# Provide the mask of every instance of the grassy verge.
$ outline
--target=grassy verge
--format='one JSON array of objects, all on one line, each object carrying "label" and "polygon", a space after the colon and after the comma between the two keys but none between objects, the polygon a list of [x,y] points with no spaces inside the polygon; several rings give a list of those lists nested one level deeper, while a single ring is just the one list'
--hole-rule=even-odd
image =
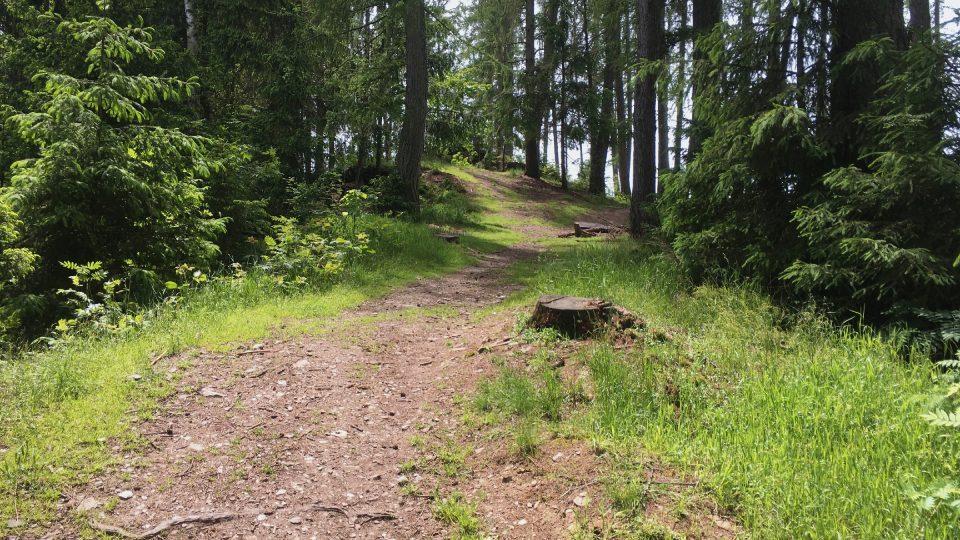
[{"label": "grassy verge", "polygon": [[[274,287],[264,286],[264,278],[252,275],[237,281],[216,282],[192,295],[177,308],[161,308],[144,330],[122,338],[74,340],[58,350],[36,353],[0,364],[0,525],[15,516],[24,524],[50,519],[62,492],[89,479],[109,466],[118,449],[131,450],[141,446],[130,426],[150,415],[159,399],[168,394],[172,386],[165,373],[153,373],[151,359],[193,348],[226,349],[239,342],[260,339],[277,332],[292,334],[313,331],[319,322],[415,279],[439,275],[463,268],[472,260],[462,247],[446,244],[433,237],[433,230],[423,225],[377,218],[381,226],[373,247],[377,253],[349,268],[336,286],[281,295]],[[520,239],[490,222],[465,198],[451,202],[466,210],[460,214],[480,229],[490,231],[476,247],[494,251]],[[451,215],[440,210],[441,223]],[[484,200],[482,204],[492,206],[494,201]]]},{"label": "grassy verge", "polygon": [[[484,386],[478,399],[483,408],[501,410],[520,418],[549,419],[565,409],[562,429],[619,452],[652,453],[686,472],[702,477],[704,489],[757,538],[954,538],[959,530],[955,514],[924,512],[905,495],[905,485],[924,485],[940,477],[957,477],[958,437],[942,435],[922,420],[927,395],[933,390],[934,371],[923,358],[909,363],[898,357],[896,340],[870,331],[839,331],[812,315],[793,316],[789,321],[761,295],[744,288],[702,287],[690,289],[668,257],[626,241],[587,244],[558,253],[551,261],[521,267],[516,275],[531,288],[513,301],[528,304],[540,293],[606,297],[640,314],[650,323],[640,346],[623,352],[601,342],[588,348],[579,359],[589,373],[586,405],[559,409],[557,399],[570,399],[569,383],[553,381],[544,369],[530,369],[525,383],[515,372],[504,372],[499,379]],[[625,464],[610,488],[615,491],[630,483],[631,474],[642,474]]]}]

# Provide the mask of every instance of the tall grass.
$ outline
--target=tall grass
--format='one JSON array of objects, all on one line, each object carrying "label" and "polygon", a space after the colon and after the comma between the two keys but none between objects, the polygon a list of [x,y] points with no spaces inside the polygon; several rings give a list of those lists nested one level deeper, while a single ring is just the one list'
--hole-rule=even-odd
[{"label": "tall grass", "polygon": [[785,316],[762,295],[745,287],[690,287],[667,257],[627,241],[587,244],[523,269],[522,278],[532,288],[519,302],[543,293],[605,297],[636,311],[651,324],[644,348],[627,353],[602,344],[590,348],[584,358],[592,378],[593,400],[575,419],[588,436],[628,447],[637,444],[690,472],[700,475],[719,503],[739,517],[746,529],[759,538],[945,538],[960,535],[956,514],[923,512],[904,494],[907,484],[923,485],[941,476],[956,477],[959,442],[955,435],[942,436],[921,419],[926,396],[933,388],[934,372],[928,360],[899,358],[897,340],[870,330],[836,329],[810,313],[785,324]]}]

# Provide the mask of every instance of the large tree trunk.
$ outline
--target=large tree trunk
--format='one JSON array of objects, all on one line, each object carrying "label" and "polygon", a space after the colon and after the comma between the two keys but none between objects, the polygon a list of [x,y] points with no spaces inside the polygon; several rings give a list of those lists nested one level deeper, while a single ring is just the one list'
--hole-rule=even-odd
[{"label": "large tree trunk", "polygon": [[602,41],[603,51],[602,84],[601,99],[599,114],[594,123],[596,135],[591,139],[590,162],[589,191],[594,194],[601,195],[606,195],[606,172],[607,158],[612,136],[612,132],[615,128],[613,108],[613,93],[616,80],[616,64],[617,58],[615,44],[618,40],[619,19],[613,10],[609,10],[602,14],[601,22],[603,29]]},{"label": "large tree trunk", "polygon": [[405,49],[406,72],[405,105],[397,158],[397,167],[404,190],[407,203],[414,214],[419,213],[419,185],[421,174],[421,162],[424,145],[428,85],[426,59],[427,53],[426,41],[425,8],[423,0],[405,0]]},{"label": "large tree trunk", "polygon": [[703,143],[707,136],[707,130],[702,117],[701,107],[698,103],[698,98],[704,86],[709,85],[709,68],[706,64],[705,47],[701,39],[722,21],[722,0],[693,0],[693,74],[691,88],[693,107],[690,130],[688,160],[693,160],[700,151]]},{"label": "large tree trunk", "polygon": [[540,130],[543,120],[541,101],[536,62],[535,23],[535,0],[526,0],[525,19],[525,97],[526,102],[524,123],[525,127],[525,173],[528,177],[539,179],[541,175],[540,136]]},{"label": "large tree trunk", "polygon": [[833,77],[830,95],[831,99],[831,124],[836,142],[834,146],[837,165],[848,165],[860,161],[860,149],[864,135],[863,128],[856,120],[869,106],[875,95],[880,75],[875,68],[866,63],[851,64],[842,62],[847,54],[862,42],[879,37],[891,38],[897,48],[905,48],[907,40],[904,22],[902,0],[847,0],[832,4],[833,47],[830,52]]},{"label": "large tree trunk", "polygon": [[931,13],[929,0],[909,0],[909,26],[911,42],[915,42],[930,31],[931,27]]},{"label": "large tree trunk", "polygon": [[[656,73],[648,71],[639,79],[635,92],[634,135],[634,183],[630,211],[631,233],[638,237],[646,227],[654,223],[655,219],[648,206],[655,191],[656,179],[656,109],[657,77]],[[663,33],[665,0],[638,0],[638,55],[640,62],[655,62],[663,58]]]}]

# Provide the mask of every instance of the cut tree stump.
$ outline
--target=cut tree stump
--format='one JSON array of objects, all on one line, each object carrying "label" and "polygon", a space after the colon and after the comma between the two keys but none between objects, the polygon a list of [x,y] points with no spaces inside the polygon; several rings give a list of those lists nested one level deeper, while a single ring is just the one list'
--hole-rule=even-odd
[{"label": "cut tree stump", "polygon": [[574,222],[574,236],[579,237],[594,237],[603,234],[614,234],[623,232],[622,228],[616,226],[589,222]]},{"label": "cut tree stump", "polygon": [[604,330],[615,330],[620,331],[640,325],[638,317],[630,312],[605,300],[555,295],[543,295],[538,301],[531,317],[527,323],[528,327],[540,330],[547,328],[551,328],[569,337],[575,338],[592,335]]},{"label": "cut tree stump", "polygon": [[460,235],[452,233],[435,233],[434,236],[449,243],[458,244],[460,243]]}]

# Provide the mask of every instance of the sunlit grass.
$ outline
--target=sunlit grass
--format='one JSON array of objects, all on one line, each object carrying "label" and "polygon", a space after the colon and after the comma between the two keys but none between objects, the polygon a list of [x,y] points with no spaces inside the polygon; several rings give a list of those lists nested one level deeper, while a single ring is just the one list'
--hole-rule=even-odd
[{"label": "sunlit grass", "polygon": [[[898,356],[897,340],[869,330],[838,330],[810,313],[788,318],[762,295],[745,287],[690,287],[667,256],[629,241],[588,243],[517,269],[515,276],[531,288],[510,300],[512,304],[529,304],[542,293],[604,297],[637,312],[650,324],[643,347],[626,352],[601,343],[586,349],[581,358],[591,375],[591,402],[568,419],[582,437],[623,447],[637,446],[703,479],[703,487],[756,538],[945,538],[960,535],[955,514],[922,512],[905,494],[906,484],[924,485],[940,476],[956,477],[959,440],[953,435],[944,437],[921,420],[926,394],[932,390],[933,368],[920,357],[910,362]],[[537,374],[530,374],[527,384],[502,375],[481,388],[479,401],[489,400],[491,386],[500,389],[502,407],[520,414],[531,408],[528,396],[537,383]]]}]

